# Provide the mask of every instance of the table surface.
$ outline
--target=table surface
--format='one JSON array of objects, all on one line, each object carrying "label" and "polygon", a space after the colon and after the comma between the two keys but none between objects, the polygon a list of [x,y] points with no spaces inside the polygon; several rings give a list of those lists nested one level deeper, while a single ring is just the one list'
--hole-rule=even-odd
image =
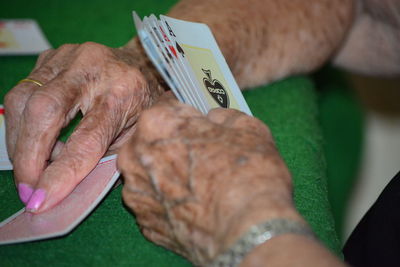
[{"label": "table surface", "polygon": [[[310,224],[322,242],[335,253],[340,254],[340,245],[335,231],[333,219],[327,196],[326,165],[323,147],[323,139],[318,118],[319,112],[314,85],[309,78],[300,76],[289,78],[271,85],[244,92],[245,97],[254,115],[264,121],[271,129],[280,152],[287,164],[293,176],[295,202],[298,209]],[[75,265],[93,265],[104,266],[112,264],[142,266],[178,266],[191,265],[186,260],[169,251],[148,242],[141,234],[135,222],[134,216],[124,207],[121,198],[121,185],[109,194],[99,206],[80,226],[67,236],[50,240],[0,247],[0,257],[4,266],[18,266],[28,263],[32,265],[50,264],[54,266]],[[121,46],[135,34],[130,12],[135,9],[140,15],[157,14],[165,14],[175,1],[135,1],[129,0],[107,1],[46,1],[16,1],[12,3],[0,2],[0,18],[33,18],[37,20],[54,48],[66,43],[81,43],[87,41],[92,41],[115,47]],[[19,80],[27,76],[34,65],[36,57],[30,56],[0,57],[0,101],[2,102],[4,95]],[[1,171],[0,176],[0,221],[23,207],[17,198],[11,171]]]}]

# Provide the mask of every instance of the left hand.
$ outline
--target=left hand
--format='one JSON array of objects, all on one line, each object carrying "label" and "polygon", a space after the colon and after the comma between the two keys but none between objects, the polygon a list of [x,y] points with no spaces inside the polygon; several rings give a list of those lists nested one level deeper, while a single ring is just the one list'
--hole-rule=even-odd
[{"label": "left hand", "polygon": [[123,147],[118,158],[118,164],[125,178],[123,197],[126,204],[133,210],[145,236],[152,241],[185,256],[195,264],[204,265],[228,248],[252,225],[275,218],[286,218],[303,222],[293,205],[291,175],[276,149],[269,128],[260,121],[236,110],[226,109],[214,109],[206,117],[193,108],[178,102],[172,97],[163,96],[161,101],[141,115],[138,121],[136,134]]}]

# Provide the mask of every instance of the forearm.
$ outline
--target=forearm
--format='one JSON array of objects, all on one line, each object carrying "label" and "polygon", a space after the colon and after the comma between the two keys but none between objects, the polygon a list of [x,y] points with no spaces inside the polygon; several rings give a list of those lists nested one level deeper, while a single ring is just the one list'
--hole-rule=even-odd
[{"label": "forearm", "polygon": [[328,60],[341,44],[352,22],[353,10],[353,0],[312,0],[308,1],[296,0],[253,0],[249,1],[235,0],[183,0],[170,10],[169,16],[180,19],[205,23],[211,28],[224,55],[240,87],[245,88],[267,83],[289,75],[312,71]]},{"label": "forearm", "polygon": [[[240,265],[240,267],[267,266],[273,267],[280,266],[345,266],[345,264],[336,257],[317,240],[300,234],[292,234],[288,233],[274,237],[250,251]],[[261,199],[252,199],[251,204],[245,208],[243,213],[234,220],[236,223],[231,225],[231,230],[226,232],[226,243],[231,245],[224,246],[224,251],[232,246],[238,238],[242,237],[253,226],[276,219],[285,219],[303,224],[305,224],[304,220],[289,201],[284,201],[287,197],[280,196],[272,199],[276,200],[266,199],[262,196]]]},{"label": "forearm", "polygon": [[400,19],[399,15],[400,9],[400,2],[397,0],[358,0],[355,22],[350,31],[348,37],[334,59],[335,64],[350,71],[370,75],[386,75],[388,76],[400,74],[400,51],[399,47],[400,37]]},{"label": "forearm", "polygon": [[345,264],[329,252],[329,251],[316,241],[300,235],[290,234],[283,235],[273,238],[256,248],[244,258],[240,266],[242,267],[263,266],[269,266],[273,267],[278,266],[307,266],[311,267],[316,266],[336,266],[345,266]]}]

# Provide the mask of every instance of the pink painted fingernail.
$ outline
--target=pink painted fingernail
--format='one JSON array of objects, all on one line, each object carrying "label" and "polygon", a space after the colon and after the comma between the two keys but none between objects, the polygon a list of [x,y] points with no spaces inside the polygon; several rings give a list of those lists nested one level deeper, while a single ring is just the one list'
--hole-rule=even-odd
[{"label": "pink painted fingernail", "polygon": [[39,208],[44,201],[46,196],[46,194],[45,190],[41,189],[36,189],[33,193],[27,205],[26,206],[26,210],[32,212],[33,212],[39,209]]},{"label": "pink painted fingernail", "polygon": [[19,197],[24,204],[27,204],[28,201],[32,195],[33,191],[34,191],[33,188],[28,185],[24,183],[20,183],[19,185],[18,183],[18,191]]}]

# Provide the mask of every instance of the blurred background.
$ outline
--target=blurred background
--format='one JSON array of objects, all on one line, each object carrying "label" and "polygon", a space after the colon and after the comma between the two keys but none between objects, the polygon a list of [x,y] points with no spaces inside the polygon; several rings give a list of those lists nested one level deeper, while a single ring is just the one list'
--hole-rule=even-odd
[{"label": "blurred background", "polygon": [[400,78],[377,78],[354,75],[348,75],[348,79],[364,113],[364,130],[360,165],[356,180],[349,197],[347,207],[344,218],[344,228],[342,232],[342,240],[346,240],[349,235],[355,226],[368,209],[375,201],[385,186],[390,180],[400,169]]}]

